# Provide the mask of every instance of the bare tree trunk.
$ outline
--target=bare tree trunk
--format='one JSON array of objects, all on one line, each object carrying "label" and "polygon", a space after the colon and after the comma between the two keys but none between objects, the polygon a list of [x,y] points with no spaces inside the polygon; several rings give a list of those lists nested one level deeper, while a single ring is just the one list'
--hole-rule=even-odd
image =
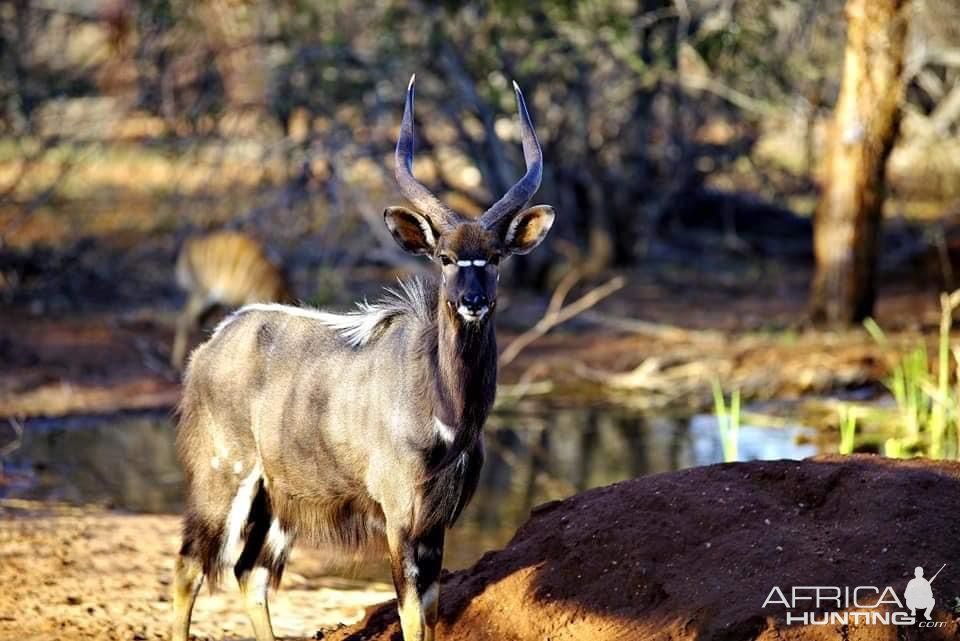
[{"label": "bare tree trunk", "polygon": [[823,191],[815,216],[814,237],[816,269],[812,287],[810,304],[812,320],[832,324],[848,324],[861,321],[872,313],[876,295],[876,269],[885,187],[885,165],[898,131],[902,91],[900,78],[904,55],[907,14],[902,10],[908,0],[848,0],[846,5],[847,35],[842,86],[835,110],[825,168]]}]

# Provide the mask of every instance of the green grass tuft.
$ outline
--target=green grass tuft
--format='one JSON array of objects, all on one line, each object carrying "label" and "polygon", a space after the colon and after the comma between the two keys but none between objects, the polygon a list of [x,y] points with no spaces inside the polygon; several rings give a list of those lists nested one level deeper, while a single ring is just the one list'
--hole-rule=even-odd
[{"label": "green grass tuft", "polygon": [[721,439],[724,461],[731,462],[738,460],[739,446],[739,432],[741,421],[741,397],[739,388],[733,391],[730,398],[729,407],[726,401],[719,380],[714,379],[712,386],[714,402],[714,410]]}]

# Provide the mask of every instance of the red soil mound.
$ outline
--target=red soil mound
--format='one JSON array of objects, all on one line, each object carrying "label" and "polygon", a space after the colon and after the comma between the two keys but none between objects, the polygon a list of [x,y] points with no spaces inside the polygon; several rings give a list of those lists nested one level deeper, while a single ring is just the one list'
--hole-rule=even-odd
[{"label": "red soil mound", "polygon": [[[438,638],[444,641],[688,639],[788,641],[792,640],[959,639],[960,630],[954,609],[960,586],[960,464],[923,461],[900,462],[870,457],[719,465],[635,479],[539,507],[504,550],[486,554],[473,568],[443,577]],[[787,625],[785,605],[762,605],[775,585],[789,598],[791,586],[892,586],[900,600],[916,566],[924,566],[928,578],[944,563],[948,564],[932,585],[937,604],[932,617],[941,627],[883,624]],[[364,623],[327,637],[336,641],[401,639],[393,602],[373,610]],[[843,610],[835,607],[812,608],[807,601],[793,612]],[[894,605],[880,605],[878,612],[902,611]]]}]

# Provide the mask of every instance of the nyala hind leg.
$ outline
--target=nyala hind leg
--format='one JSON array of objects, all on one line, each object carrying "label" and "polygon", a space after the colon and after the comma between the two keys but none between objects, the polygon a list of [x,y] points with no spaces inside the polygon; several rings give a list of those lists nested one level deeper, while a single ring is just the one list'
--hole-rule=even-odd
[{"label": "nyala hind leg", "polygon": [[204,579],[201,562],[194,557],[181,553],[176,560],[175,570],[173,604],[174,614],[172,641],[187,641],[189,637],[189,631],[191,615],[196,598]]},{"label": "nyala hind leg", "polygon": [[245,609],[254,631],[255,641],[275,641],[271,623],[267,598],[270,581],[270,570],[266,567],[258,565],[244,572],[238,579],[243,597]]},{"label": "nyala hind leg", "polygon": [[268,590],[271,585],[278,586],[290,547],[290,539],[281,526],[279,520],[272,515],[265,489],[261,486],[251,507],[247,539],[240,557],[234,569],[243,596],[245,609],[253,627],[256,641],[274,641],[268,603]]}]

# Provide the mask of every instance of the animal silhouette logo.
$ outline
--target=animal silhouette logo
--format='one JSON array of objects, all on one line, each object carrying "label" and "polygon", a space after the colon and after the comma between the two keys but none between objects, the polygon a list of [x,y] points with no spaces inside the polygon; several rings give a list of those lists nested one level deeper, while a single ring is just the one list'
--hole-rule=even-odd
[{"label": "animal silhouette logo", "polygon": [[922,610],[927,621],[931,620],[931,613],[935,603],[931,585],[945,565],[945,563],[928,581],[924,576],[924,569],[918,565],[915,569],[915,578],[909,581],[906,587],[904,595],[907,608],[911,610],[911,615],[916,616],[916,610]]},{"label": "animal silhouette logo", "polygon": [[909,581],[902,595],[892,586],[866,585],[850,586],[812,585],[794,585],[785,591],[778,586],[774,586],[761,607],[782,606],[785,610],[785,623],[806,625],[878,625],[915,626],[922,628],[944,628],[950,623],[942,617],[938,620],[932,620],[932,613],[936,603],[931,585],[947,564],[943,564],[932,577],[926,579],[924,569],[918,566],[914,570],[914,578]]}]

